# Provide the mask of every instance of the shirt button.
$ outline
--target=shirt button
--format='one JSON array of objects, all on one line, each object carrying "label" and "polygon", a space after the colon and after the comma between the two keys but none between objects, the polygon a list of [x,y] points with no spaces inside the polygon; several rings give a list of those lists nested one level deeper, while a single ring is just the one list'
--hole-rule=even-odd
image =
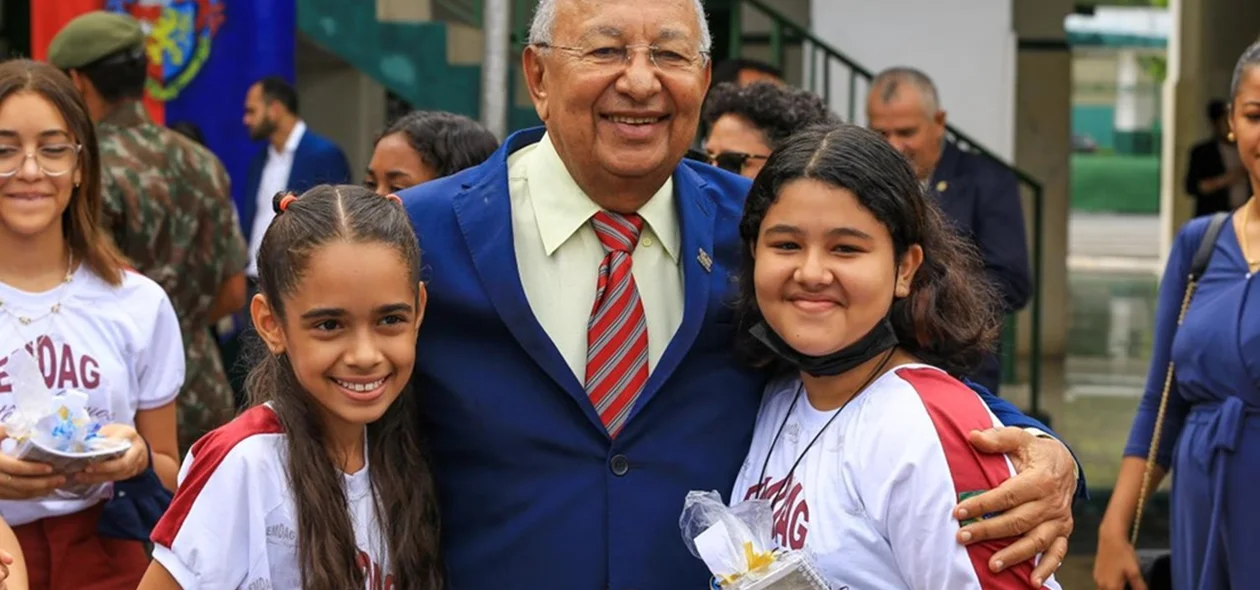
[{"label": "shirt button", "polygon": [[618,454],[611,458],[610,464],[610,468],[613,474],[617,476],[624,476],[629,470],[630,465],[628,459],[623,455]]},{"label": "shirt button", "polygon": [[650,247],[652,246],[654,242],[652,238],[650,237],[645,237],[641,240],[641,244],[646,247]]}]

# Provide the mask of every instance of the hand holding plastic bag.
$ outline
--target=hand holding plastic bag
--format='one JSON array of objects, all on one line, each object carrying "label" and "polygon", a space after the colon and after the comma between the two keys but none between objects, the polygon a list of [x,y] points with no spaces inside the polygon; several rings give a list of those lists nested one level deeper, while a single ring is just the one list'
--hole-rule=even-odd
[{"label": "hand holding plastic bag", "polygon": [[773,541],[773,514],[770,502],[766,500],[751,500],[727,507],[717,492],[691,491],[686,497],[680,523],[684,541],[692,554],[703,560],[715,578],[715,587],[725,590],[830,590],[828,586],[816,569],[808,555],[799,551],[776,550]]},{"label": "hand holding plastic bag", "polygon": [[0,448],[6,453],[23,460],[47,463],[53,467],[55,473],[67,474],[76,473],[90,464],[120,455],[130,446],[130,442],[102,437],[99,433],[101,424],[90,416],[87,408],[88,394],[71,389],[55,395],[46,386],[37,360],[25,349],[20,349],[9,357],[8,367],[13,383],[15,410],[3,422],[8,437]]}]

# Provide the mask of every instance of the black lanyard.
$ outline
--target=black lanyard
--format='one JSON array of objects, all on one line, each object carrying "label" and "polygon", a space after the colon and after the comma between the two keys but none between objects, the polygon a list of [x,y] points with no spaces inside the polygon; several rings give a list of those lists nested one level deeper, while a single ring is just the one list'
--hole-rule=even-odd
[{"label": "black lanyard", "polygon": [[[785,484],[774,497],[770,498],[772,507],[779,502],[788,490],[786,484],[804,457],[849,403],[858,397],[873,381],[880,374],[891,358],[897,348],[893,346],[853,395],[840,406],[819,430],[798,456],[783,479]],[[775,448],[793,412],[803,393],[803,380],[798,386],[797,391],[777,432],[773,439],[765,459],[757,482],[758,486],[763,486],[766,470]],[[755,499],[766,499],[760,491]]]}]

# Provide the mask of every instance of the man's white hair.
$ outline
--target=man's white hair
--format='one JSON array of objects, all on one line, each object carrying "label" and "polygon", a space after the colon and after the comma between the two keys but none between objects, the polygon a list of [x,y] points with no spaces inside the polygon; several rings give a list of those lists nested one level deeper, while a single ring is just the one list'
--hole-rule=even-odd
[{"label": "man's white hair", "polygon": [[[529,44],[552,44],[558,0],[540,0],[535,9],[529,31]],[[703,0],[692,0],[696,12],[698,16],[698,27],[701,35],[700,52],[708,53],[711,49],[712,39],[703,5]]]},{"label": "man's white hair", "polygon": [[902,87],[907,86],[918,92],[924,111],[929,118],[936,116],[940,108],[939,94],[935,84],[929,76],[920,70],[910,67],[901,66],[890,68],[878,73],[870,83],[870,94],[877,95],[884,104],[891,102],[895,98]]}]

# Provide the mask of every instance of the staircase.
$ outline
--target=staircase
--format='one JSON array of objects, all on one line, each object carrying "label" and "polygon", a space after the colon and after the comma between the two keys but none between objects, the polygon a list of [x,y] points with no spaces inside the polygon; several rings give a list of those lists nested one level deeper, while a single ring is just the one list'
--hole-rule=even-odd
[{"label": "staircase", "polygon": [[[482,0],[298,0],[298,28],[308,39],[363,71],[415,108],[444,110],[479,119],[482,87],[480,81]],[[769,56],[769,61],[781,67],[789,63],[787,52],[800,53],[802,68],[799,85],[819,94],[847,121],[857,121],[856,111],[874,74],[762,0],[706,0],[706,6],[714,36],[714,62],[745,55],[745,49]],[[1016,367],[1014,321],[1008,321],[1004,341],[1004,380],[1027,382],[1030,413],[1043,417],[1040,410],[1042,285],[1044,188],[1035,178],[998,157],[953,125],[947,127],[948,135],[964,149],[990,157],[1014,173],[1033,210],[1032,236],[1033,280],[1037,290],[1031,302],[1030,347],[1027,370]],[[519,129],[540,124],[526,93],[519,63],[519,51],[527,37],[528,23],[537,0],[512,0],[513,55],[511,59],[509,128]]]}]

